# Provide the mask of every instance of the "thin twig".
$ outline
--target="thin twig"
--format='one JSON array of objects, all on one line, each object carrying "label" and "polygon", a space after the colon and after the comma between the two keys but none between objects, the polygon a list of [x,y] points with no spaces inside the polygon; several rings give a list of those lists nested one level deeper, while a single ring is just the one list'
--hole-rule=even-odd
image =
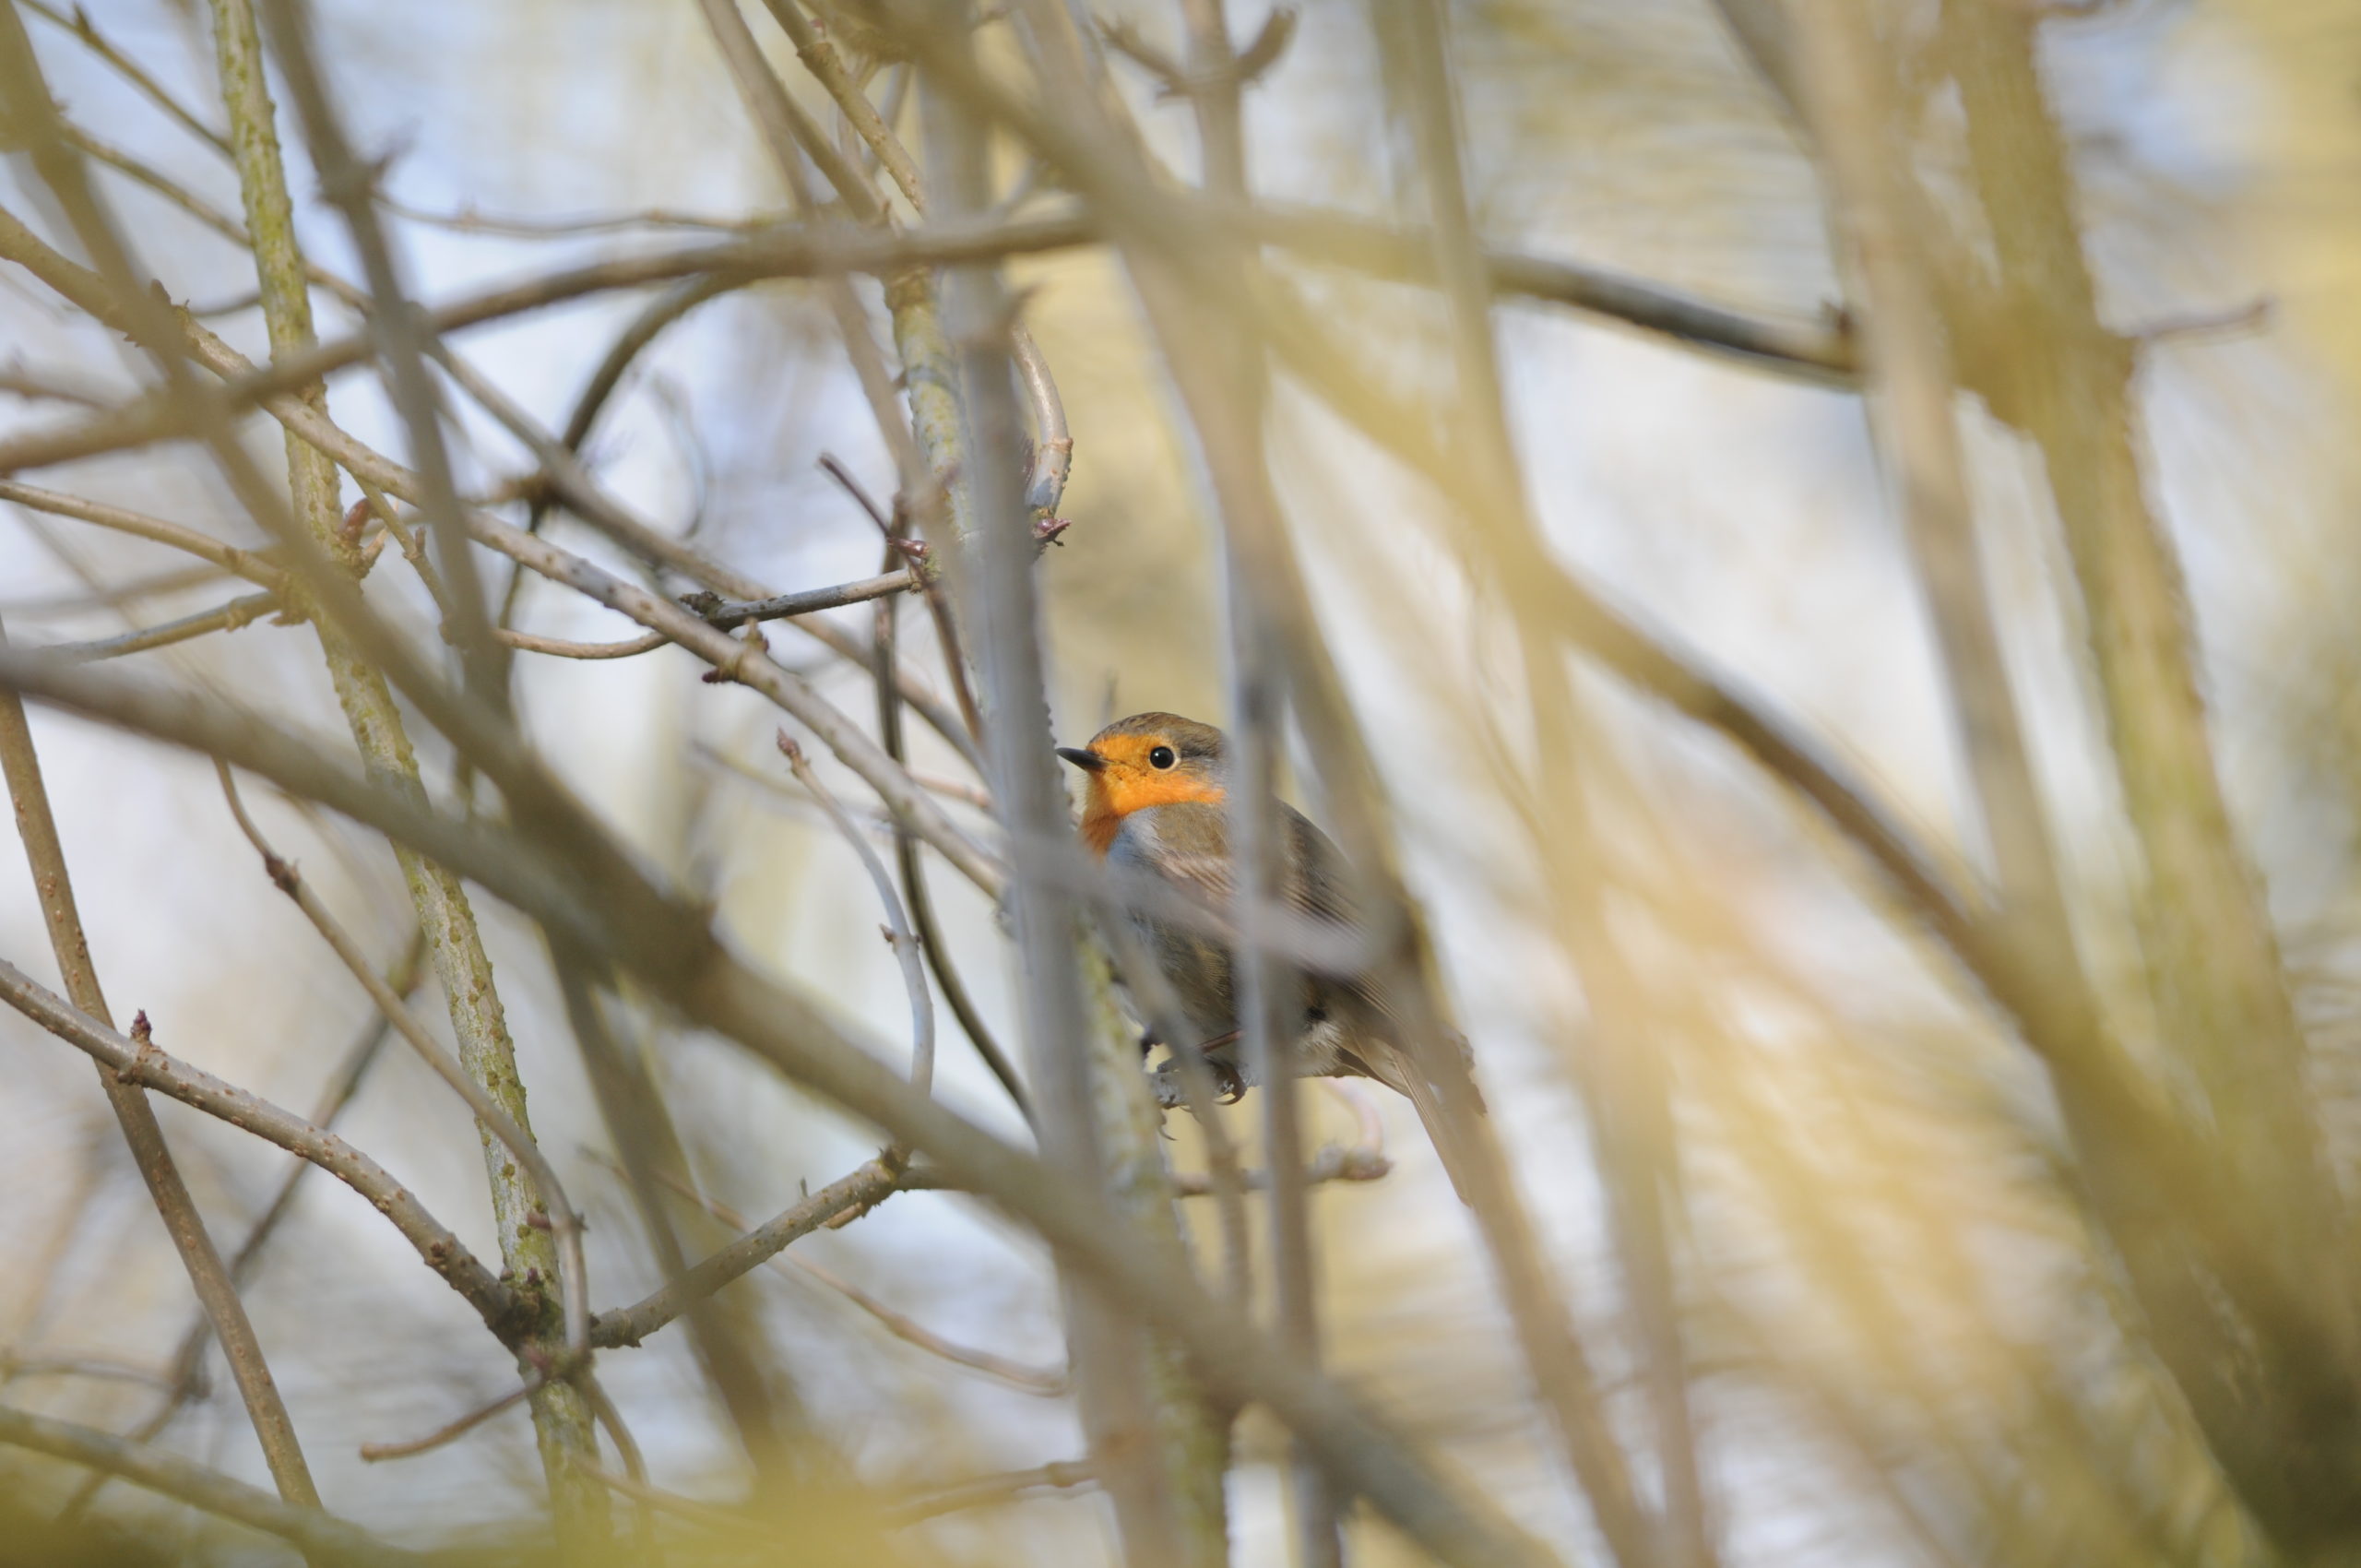
[{"label": "thin twig", "polygon": [[206,124],[126,53],[105,38],[94,26],[86,9],[77,4],[70,18],[46,0],[17,0],[22,6],[73,35],[190,134],[227,155],[231,143],[223,134]]},{"label": "thin twig", "polygon": [[375,204],[385,211],[405,220],[451,232],[530,239],[558,239],[651,229],[664,229],[735,233],[773,227],[777,219],[759,214],[731,220],[654,208],[636,212],[571,218],[542,218],[481,213],[468,204],[453,214],[431,211],[379,193]]},{"label": "thin twig", "polygon": [[[789,231],[712,245],[615,258],[542,275],[420,313],[437,335],[495,321],[598,293],[691,278],[735,288],[765,279],[856,271],[890,276],[920,266],[1072,248],[1098,242],[1101,224],[1076,208],[1002,220],[938,220],[897,235],[847,229]],[[1856,370],[1848,336],[1841,326],[1781,321],[1745,313],[1562,258],[1490,252],[1487,262],[1499,292],[1566,306],[1777,373],[1833,385],[1850,385]],[[1204,230],[1234,225],[1252,240],[1287,247],[1371,276],[1417,279],[1426,276],[1420,236],[1331,211],[1272,208],[1238,213],[1181,201],[1173,205],[1173,220]],[[94,421],[0,441],[0,474],[170,438],[186,429],[183,417],[168,403],[142,400],[111,410]],[[250,371],[217,396],[225,410],[242,409],[369,358],[373,340],[359,335],[280,356],[267,368]]]},{"label": "thin twig", "polygon": [[198,557],[223,570],[267,588],[279,589],[286,581],[285,572],[263,553],[231,546],[188,527],[114,505],[8,481],[0,481],[0,499],[154,541]]},{"label": "thin twig", "polygon": [[[976,1051],[1030,1125],[1033,1111],[1019,1074],[978,1009],[943,939],[917,838],[896,823],[895,832],[896,867],[920,948],[942,988],[946,1002]],[[880,742],[889,756],[908,766],[903,715],[902,664],[896,599],[890,597],[876,600],[872,663]],[[899,540],[894,522],[880,517],[876,508],[847,473],[838,476],[881,527],[890,546]],[[912,777],[931,789],[935,784],[913,771]],[[982,804],[990,810],[988,793]]]},{"label": "thin twig", "polygon": [[295,903],[406,1042],[465,1101],[480,1122],[510,1151],[548,1206],[540,1218],[555,1235],[560,1257],[567,1348],[576,1359],[587,1356],[589,1314],[580,1217],[566,1196],[554,1170],[535,1142],[434,1039],[398,994],[377,973],[355,942],[290,862],[274,850],[244,807],[229,764],[216,760],[216,769],[227,803],[241,831],[261,857],[271,882]]},{"label": "thin twig", "polygon": [[[227,761],[372,827],[514,904],[559,940],[607,956],[694,1023],[737,1041],[756,1057],[930,1158],[923,1182],[985,1194],[1083,1265],[1110,1299],[1180,1345],[1220,1397],[1259,1403],[1286,1424],[1312,1437],[1344,1490],[1366,1498],[1421,1547],[1455,1568],[1544,1568],[1553,1555],[1484,1497],[1442,1476],[1358,1397],[1299,1363],[1197,1283],[1175,1246],[1147,1239],[1101,1198],[1057,1177],[1041,1160],[909,1088],[803,992],[756,973],[731,955],[703,911],[654,887],[630,859],[593,841],[576,852],[601,866],[598,896],[585,897],[579,879],[552,874],[536,840],[477,819],[452,816],[217,696],[66,668],[0,650],[0,684],[67,711]],[[77,1045],[161,1086],[194,1093],[219,1083],[167,1059],[142,1063],[137,1051],[12,970],[0,969],[0,999],[30,1009]],[[651,1328],[674,1310],[660,1292]],[[407,1194],[386,1185],[397,1219]],[[237,1103],[254,1120],[262,1108],[243,1097]],[[267,1137],[277,1114],[251,1122]],[[637,1313],[611,1314],[634,1328]]]},{"label": "thin twig", "polygon": [[28,399],[63,402],[95,410],[110,408],[120,398],[113,389],[99,382],[83,380],[73,373],[53,370],[32,371],[13,359],[0,369],[0,392]]},{"label": "thin twig", "polygon": [[[1070,1392],[1070,1379],[1063,1369],[1043,1369],[957,1344],[938,1335],[881,1301],[836,1274],[795,1253],[780,1253],[768,1261],[776,1267],[793,1267],[836,1291],[869,1315],[894,1336],[942,1359],[1030,1394],[1055,1398]],[[726,1224],[743,1230],[752,1228],[746,1217],[730,1205],[699,1191],[686,1180],[670,1172],[658,1174],[663,1185]]]},{"label": "thin twig", "polygon": [[46,656],[78,661],[102,660],[172,646],[219,631],[234,631],[282,611],[282,600],[277,593],[266,592],[243,596],[211,610],[110,638],[84,642],[48,645],[38,650]]},{"label": "thin twig", "polygon": [[29,1449],[104,1471],[205,1512],[289,1540],[315,1562],[422,1568],[430,1558],[394,1547],[314,1505],[291,1505],[269,1494],[163,1451],[72,1423],[0,1406],[0,1443]]},{"label": "thin twig", "polygon": [[776,596],[748,602],[691,600],[690,605],[708,624],[723,630],[753,623],[789,619],[916,589],[920,586],[915,570],[906,569],[830,587]]},{"label": "thin twig", "polygon": [[72,1377],[102,1381],[127,1382],[169,1388],[172,1380],[168,1371],[84,1356],[30,1354],[0,1348],[0,1380],[11,1381],[25,1377]]},{"label": "thin twig", "polygon": [[792,1266],[844,1297],[896,1338],[951,1363],[977,1372],[1025,1393],[1045,1397],[1062,1397],[1072,1391],[1071,1378],[1063,1368],[1045,1369],[953,1342],[877,1300],[841,1276],[801,1255],[783,1254],[774,1262]]},{"label": "thin twig", "polygon": [[535,1385],[526,1383],[469,1411],[421,1438],[402,1442],[362,1443],[357,1455],[365,1462],[374,1463],[414,1456],[446,1445],[497,1415],[527,1400]]},{"label": "thin twig", "polygon": [[602,660],[633,658],[667,645],[671,640],[661,632],[651,632],[639,637],[618,642],[587,643],[524,633],[495,626],[493,636],[503,646],[519,650],[581,660]]},{"label": "thin twig", "polygon": [[95,1060],[115,1079],[155,1090],[248,1132],[315,1164],[353,1190],[391,1221],[433,1269],[453,1286],[504,1340],[514,1334],[515,1298],[451,1232],[432,1218],[411,1192],[365,1155],[335,1134],[160,1050],[149,1038],[134,1042],[0,959],[0,999]]},{"label": "thin twig", "polygon": [[584,559],[480,513],[469,517],[473,537],[535,570],[669,636],[729,677],[761,693],[816,733],[881,796],[890,809],[979,885],[994,890],[1001,881],[1000,870],[882,750],[806,683],[748,645],[736,642],[687,610],[627,583]]},{"label": "thin twig", "polygon": [[961,1510],[1022,1501],[1027,1494],[1047,1491],[1070,1491],[1097,1484],[1097,1468],[1088,1460],[1055,1462],[1028,1469],[978,1479],[916,1496],[896,1506],[891,1515],[896,1524],[907,1526]]},{"label": "thin twig", "polygon": [[866,1212],[901,1189],[900,1170],[873,1159],[716,1253],[636,1304],[598,1314],[591,1324],[591,1342],[601,1348],[637,1344],[702,1300],[747,1273],[797,1240],[848,1215]]},{"label": "thin twig", "polygon": [[[653,1491],[642,1450],[623,1420],[621,1410],[595,1377],[587,1375],[581,1380],[599,1424],[608,1435],[624,1467],[624,1475],[618,1479],[599,1466],[592,1478],[608,1486],[622,1482],[622,1488],[642,1493]],[[635,1510],[637,1548],[644,1560],[656,1563],[662,1562],[657,1545],[653,1505],[642,1496]]]},{"label": "thin twig", "polygon": [[887,937],[900,967],[912,1020],[913,1050],[909,1077],[913,1087],[922,1093],[931,1092],[936,1054],[936,1023],[922,958],[890,872],[791,737],[783,730],[777,732],[777,745],[799,781],[813,796],[845,841],[855,850],[879,897],[887,921]]},{"label": "thin twig", "polygon": [[[330,1075],[308,1119],[323,1130],[332,1128],[379,1057],[391,1028],[383,1014],[372,1007],[370,1021]],[[172,1360],[175,1374],[170,1394],[161,1406],[133,1431],[134,1438],[145,1442],[163,1432],[179,1410],[203,1390],[203,1353],[211,1337],[210,1320],[200,1312],[183,1335]],[[294,1201],[314,1164],[298,1156],[230,1259],[231,1279],[243,1288],[252,1279],[273,1236],[293,1209]],[[421,984],[426,968],[427,941],[423,931],[414,931],[402,956],[387,970],[387,983],[405,999]],[[105,1481],[100,1475],[77,1492],[65,1512],[77,1512]]]},{"label": "thin twig", "polygon": [[167,570],[128,581],[86,588],[81,592],[25,599],[0,604],[0,617],[42,617],[74,615],[100,610],[119,610],[147,599],[168,596],[219,581],[226,574],[211,564],[198,564]]},{"label": "thin twig", "polygon": [[[302,1507],[317,1507],[318,1494],[291,1421],[250,1319],[164,1138],[160,1124],[144,1093],[117,1074],[100,1073],[101,1082],[136,1165],[219,1342],[280,1497]],[[77,1009],[105,1025],[111,1017],[90,953],[34,742],[21,697],[12,691],[0,694],[0,760],[55,961]],[[0,58],[22,51],[15,60],[0,62],[0,82],[12,85],[18,73],[34,70],[19,18],[0,4]],[[145,1036],[145,1013],[135,1022],[135,1031]]]}]

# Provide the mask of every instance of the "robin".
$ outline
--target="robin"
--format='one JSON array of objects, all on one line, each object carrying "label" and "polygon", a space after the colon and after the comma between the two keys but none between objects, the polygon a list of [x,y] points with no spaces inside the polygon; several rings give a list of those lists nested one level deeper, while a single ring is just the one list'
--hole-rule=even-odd
[{"label": "robin", "polygon": [[[1088,775],[1081,834],[1088,849],[1111,867],[1143,870],[1217,909],[1234,896],[1226,797],[1228,768],[1224,735],[1209,725],[1167,713],[1148,711],[1109,724],[1084,748],[1059,747],[1058,754]],[[1305,973],[1294,1025],[1295,1073],[1300,1076],[1363,1075],[1411,1098],[1425,1120],[1435,1111],[1436,1092],[1398,1042],[1399,1030],[1366,976]],[[1248,1082],[1240,1062],[1231,949],[1218,937],[1134,911],[1133,925],[1174,992],[1193,1040],[1166,1044],[1200,1049],[1227,1088],[1241,1093]],[[1354,924],[1346,861],[1333,842],[1301,814],[1281,802],[1284,902],[1306,919],[1349,933]],[[1170,1106],[1181,1098],[1169,1064],[1157,1073],[1158,1099]]]}]

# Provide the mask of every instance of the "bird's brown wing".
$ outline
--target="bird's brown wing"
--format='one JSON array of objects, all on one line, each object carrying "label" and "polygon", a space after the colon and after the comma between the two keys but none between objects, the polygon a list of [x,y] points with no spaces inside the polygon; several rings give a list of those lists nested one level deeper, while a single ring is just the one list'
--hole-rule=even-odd
[{"label": "bird's brown wing", "polygon": [[[1235,887],[1229,848],[1227,805],[1185,802],[1156,808],[1157,867],[1161,873],[1216,909],[1227,910]],[[1308,921],[1349,927],[1355,913],[1347,873],[1340,852],[1320,829],[1295,809],[1280,804],[1286,838],[1286,878],[1290,907]]]},{"label": "bird's brown wing", "polygon": [[[1336,1060],[1347,1070],[1377,1081],[1417,1100],[1434,1095],[1398,1044],[1404,1036],[1397,1018],[1367,972],[1310,975],[1311,1001],[1338,1026],[1341,1039]],[[1224,911],[1234,895],[1226,805],[1188,802],[1155,808],[1158,871],[1175,885]],[[1350,869],[1335,843],[1302,814],[1282,803],[1280,810],[1285,829],[1288,904],[1309,921],[1350,930],[1358,918]]]},{"label": "bird's brown wing", "polygon": [[[1400,1045],[1406,1034],[1373,976],[1365,971],[1325,978],[1321,985],[1346,1028],[1347,1046],[1339,1054],[1347,1066],[1407,1096],[1419,1105],[1422,1120],[1431,1119],[1436,1092]],[[1294,904],[1308,917],[1353,928],[1359,922],[1349,868],[1341,852],[1317,826],[1290,808],[1285,808],[1288,825]],[[1453,1033],[1448,1037],[1470,1070],[1463,1081],[1479,1114],[1484,1109],[1480,1092],[1475,1087],[1466,1041]]]}]

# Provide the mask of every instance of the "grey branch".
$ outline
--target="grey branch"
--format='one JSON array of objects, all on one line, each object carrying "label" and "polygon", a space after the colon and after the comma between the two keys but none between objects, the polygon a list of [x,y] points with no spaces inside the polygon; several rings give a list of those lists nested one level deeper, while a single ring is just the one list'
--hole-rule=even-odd
[{"label": "grey branch", "polygon": [[515,1301],[508,1291],[457,1239],[429,1214],[411,1193],[359,1149],[303,1119],[165,1052],[148,1040],[135,1044],[0,959],[0,999],[93,1059],[122,1081],[167,1095],[309,1160],[355,1191],[393,1223],[433,1270],[446,1279],[504,1340],[513,1335]]},{"label": "grey branch", "polygon": [[261,857],[271,882],[292,899],[394,1028],[431,1069],[448,1085],[518,1162],[548,1206],[546,1220],[557,1241],[564,1272],[562,1282],[567,1348],[578,1356],[587,1354],[589,1313],[581,1221],[553,1170],[536,1144],[432,1035],[394,988],[379,976],[362,950],[289,861],[276,852],[247,812],[227,763],[215,763],[224,795],[240,830]]},{"label": "grey branch", "polygon": [[740,1277],[812,1231],[877,1206],[901,1188],[901,1172],[881,1160],[872,1160],[699,1263],[688,1272],[633,1306],[598,1314],[591,1324],[591,1344],[601,1348],[635,1345],[684,1313],[690,1306]]},{"label": "grey branch", "polygon": [[420,1568],[431,1560],[424,1555],[398,1549],[318,1508],[291,1505],[259,1490],[160,1450],[77,1424],[0,1407],[0,1442],[101,1470],[205,1512],[283,1538],[299,1548],[315,1563],[344,1562],[389,1568]]}]

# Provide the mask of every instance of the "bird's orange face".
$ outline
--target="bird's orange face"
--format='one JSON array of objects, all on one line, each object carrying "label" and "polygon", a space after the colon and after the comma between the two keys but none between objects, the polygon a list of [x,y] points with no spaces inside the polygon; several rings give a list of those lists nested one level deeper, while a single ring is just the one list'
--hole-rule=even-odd
[{"label": "bird's orange face", "polygon": [[1061,748],[1061,754],[1086,771],[1088,781],[1081,834],[1095,854],[1105,855],[1121,821],[1132,813],[1155,806],[1183,802],[1219,803],[1227,797],[1217,756],[1206,754],[1197,732],[1213,733],[1202,725],[1171,730],[1138,726],[1133,719],[1100,732],[1085,750]]}]

